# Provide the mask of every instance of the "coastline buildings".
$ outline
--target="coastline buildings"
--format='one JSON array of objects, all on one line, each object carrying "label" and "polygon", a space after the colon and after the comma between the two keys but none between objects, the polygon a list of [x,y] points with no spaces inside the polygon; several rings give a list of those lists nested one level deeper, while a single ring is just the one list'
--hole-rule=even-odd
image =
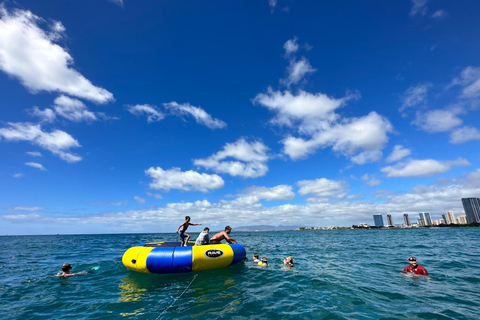
[{"label": "coastline buildings", "polygon": [[446,224],[456,224],[456,218],[453,212],[452,211],[448,211],[447,213],[447,217]]},{"label": "coastline buildings", "polygon": [[406,226],[410,226],[411,225],[410,222],[408,214],[404,214],[404,221]]},{"label": "coastline buildings", "polygon": [[382,227],[384,226],[382,214],[374,214],[373,216],[375,227]]},{"label": "coastline buildings", "polygon": [[480,222],[480,199],[478,198],[462,198],[462,202],[466,216],[467,223],[469,223]]},{"label": "coastline buildings", "polygon": [[432,225],[432,221],[430,215],[430,213],[422,212],[420,213],[419,214],[419,225],[422,226],[430,226]]},{"label": "coastline buildings", "polygon": [[392,215],[388,214],[387,216],[387,220],[388,226],[394,226],[393,222]]}]

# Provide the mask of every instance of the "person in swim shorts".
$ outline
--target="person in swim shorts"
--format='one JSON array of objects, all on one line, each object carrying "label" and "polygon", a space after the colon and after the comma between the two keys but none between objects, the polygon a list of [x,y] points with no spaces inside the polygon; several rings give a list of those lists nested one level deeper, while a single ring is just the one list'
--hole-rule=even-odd
[{"label": "person in swim shorts", "polygon": [[414,257],[409,257],[408,260],[410,264],[406,267],[405,267],[403,272],[406,273],[413,273],[419,275],[428,275],[428,274],[427,270],[423,267],[417,264],[416,258]]},{"label": "person in swim shorts", "polygon": [[181,242],[180,246],[187,246],[188,244],[188,240],[190,239],[190,235],[189,234],[185,234],[185,232],[188,228],[188,226],[193,225],[200,225],[202,224],[198,224],[190,223],[191,218],[188,216],[185,217],[185,222],[183,223],[177,228],[176,233],[178,233],[180,229],[180,234]]},{"label": "person in swim shorts", "polygon": [[220,244],[222,240],[226,240],[229,244],[237,244],[237,241],[232,238],[229,237],[229,235],[232,229],[231,227],[227,225],[225,228],[225,230],[214,235],[210,240],[210,244]]}]

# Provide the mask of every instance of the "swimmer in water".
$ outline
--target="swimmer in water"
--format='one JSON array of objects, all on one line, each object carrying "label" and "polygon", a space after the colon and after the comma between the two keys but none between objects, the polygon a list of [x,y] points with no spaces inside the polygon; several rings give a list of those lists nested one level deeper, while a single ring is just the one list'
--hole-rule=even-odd
[{"label": "swimmer in water", "polygon": [[285,267],[294,267],[293,260],[294,259],[290,256],[286,257],[283,261]]},{"label": "swimmer in water", "polygon": [[259,255],[258,254],[254,254],[253,257],[253,263],[257,263],[262,261],[259,259]]},{"label": "swimmer in water", "polygon": [[65,263],[62,267],[62,274],[61,274],[57,276],[64,277],[68,277],[75,276],[78,274],[72,273],[70,273],[70,271],[72,268],[72,267],[69,263]]},{"label": "swimmer in water", "polygon": [[416,259],[415,257],[409,257],[408,260],[410,264],[410,265],[404,268],[403,273],[413,273],[419,275],[424,275],[428,276],[428,274],[427,270],[423,267],[417,264]]},{"label": "swimmer in water", "polygon": [[262,257],[262,260],[259,262],[258,263],[259,266],[268,266],[268,261],[266,257]]}]

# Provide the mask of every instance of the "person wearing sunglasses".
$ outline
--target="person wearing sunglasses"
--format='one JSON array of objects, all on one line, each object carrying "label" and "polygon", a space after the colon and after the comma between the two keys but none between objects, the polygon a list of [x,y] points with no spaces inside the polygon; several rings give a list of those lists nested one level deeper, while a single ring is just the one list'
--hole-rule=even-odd
[{"label": "person wearing sunglasses", "polygon": [[427,270],[423,267],[417,264],[416,258],[414,257],[409,257],[408,260],[410,264],[404,268],[404,273],[413,273],[419,275],[428,275],[428,274]]}]

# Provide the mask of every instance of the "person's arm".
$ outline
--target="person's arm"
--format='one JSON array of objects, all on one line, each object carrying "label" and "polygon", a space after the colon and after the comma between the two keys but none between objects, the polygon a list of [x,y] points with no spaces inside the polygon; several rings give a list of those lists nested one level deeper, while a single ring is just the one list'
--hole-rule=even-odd
[{"label": "person's arm", "polygon": [[421,273],[422,275],[426,275],[427,277],[428,273],[426,269],[422,267]]},{"label": "person's arm", "polygon": [[226,241],[231,244],[237,244],[237,241],[232,238],[230,238],[226,232],[224,232],[224,236]]},{"label": "person's arm", "polygon": [[410,271],[409,268],[411,266],[406,266],[403,271],[403,273],[406,273]]},{"label": "person's arm", "polygon": [[189,225],[203,225],[200,223],[189,223]]},{"label": "person's arm", "polygon": [[176,233],[178,233],[179,229],[186,223],[183,223],[177,228]]}]

